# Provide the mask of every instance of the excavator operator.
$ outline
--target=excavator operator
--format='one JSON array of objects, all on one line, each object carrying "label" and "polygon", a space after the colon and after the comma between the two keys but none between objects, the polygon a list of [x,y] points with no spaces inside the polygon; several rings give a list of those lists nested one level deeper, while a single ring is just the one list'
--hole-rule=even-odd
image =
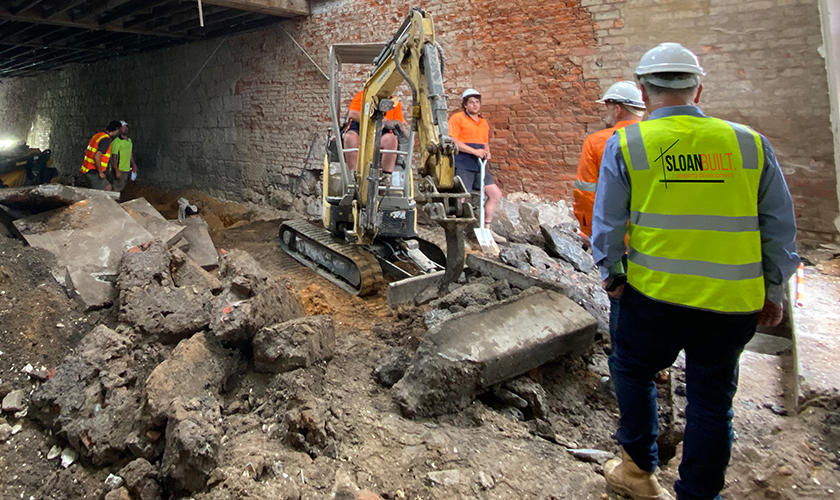
[{"label": "excavator operator", "polygon": [[[363,97],[363,90],[355,94],[349,106],[347,122],[342,131],[342,136],[344,148],[354,150],[345,152],[345,160],[350,170],[356,170],[359,142],[359,127]],[[380,149],[395,151],[398,147],[398,138],[397,133],[402,133],[404,122],[401,103],[395,99],[395,107],[386,113],[383,122],[383,133],[380,140]],[[383,182],[390,185],[390,175],[394,170],[396,162],[396,153],[383,153],[381,161],[383,173]]]}]

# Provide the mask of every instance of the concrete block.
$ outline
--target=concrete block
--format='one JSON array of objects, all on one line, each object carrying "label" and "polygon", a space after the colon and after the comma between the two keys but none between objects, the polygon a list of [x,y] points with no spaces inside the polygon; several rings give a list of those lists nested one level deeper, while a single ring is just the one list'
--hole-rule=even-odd
[{"label": "concrete block", "polygon": [[[55,255],[56,263],[52,270],[54,276],[58,281],[67,285],[67,276],[70,276],[70,289],[86,292],[75,294],[90,308],[106,305],[102,302],[104,295],[113,296],[113,284],[105,277],[115,275],[124,249],[150,241],[154,238],[147,230],[120,208],[118,203],[108,198],[97,197],[14,221],[14,226],[31,246],[44,249]],[[84,272],[93,276],[90,280],[83,277]],[[89,289],[88,284],[97,290]],[[109,292],[105,293],[107,285]]]},{"label": "concrete block", "polygon": [[93,198],[117,200],[120,193],[99,190],[75,187],[58,184],[45,184],[34,186],[26,186],[14,188],[8,188],[0,190],[0,204],[10,208],[13,213],[26,216],[70,205],[80,201]]},{"label": "concrete block", "polygon": [[144,198],[138,198],[127,202],[121,203],[122,207],[130,216],[136,220],[156,238],[162,241],[168,246],[172,246],[181,236],[186,228],[174,221],[167,220]]},{"label": "concrete block", "polygon": [[394,397],[403,414],[410,416],[434,416],[461,410],[472,401],[478,392],[493,385],[517,376],[565,354],[582,352],[592,344],[597,327],[597,320],[566,296],[550,290],[532,288],[508,300],[492,304],[477,312],[456,314],[428,331],[416,353],[406,374],[394,387]]},{"label": "concrete block", "polygon": [[183,234],[184,238],[189,242],[188,256],[206,270],[211,270],[218,267],[218,253],[209,234],[207,223],[199,216],[191,216],[186,218],[185,223],[185,230]]}]

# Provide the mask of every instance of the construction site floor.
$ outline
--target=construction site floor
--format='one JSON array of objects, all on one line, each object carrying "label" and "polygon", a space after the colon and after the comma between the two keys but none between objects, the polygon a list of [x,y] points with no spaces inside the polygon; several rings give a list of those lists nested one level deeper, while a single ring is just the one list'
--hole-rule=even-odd
[{"label": "construction site floor", "polygon": [[[478,400],[460,414],[413,421],[400,416],[388,390],[378,385],[370,374],[379,359],[394,345],[415,345],[425,328],[415,313],[391,311],[382,294],[365,299],[350,296],[280,252],[276,240],[278,221],[231,203],[218,202],[218,213],[209,202],[204,213],[217,248],[247,250],[268,272],[287,281],[308,314],[331,314],[336,325],[336,355],[325,367],[301,371],[298,388],[325,404],[338,449],[336,457],[311,457],[274,438],[255,412],[230,410],[247,399],[248,407],[271,408],[275,383],[270,376],[247,371],[237,376],[225,396],[224,445],[219,457],[220,477],[205,491],[192,494],[195,499],[250,498],[331,498],[346,484],[372,491],[382,498],[551,498],[606,499],[602,465],[578,460],[565,450],[570,447],[619,451],[612,437],[618,416],[616,403],[584,360],[548,365],[533,375],[546,389],[554,434],[551,440],[527,421],[521,421]],[[741,367],[741,382],[734,406],[736,439],[723,497],[735,499],[772,498],[794,499],[837,498],[840,491],[840,372],[840,278],[836,267],[806,268],[807,297],[797,316],[804,405],[799,415],[783,415],[778,358],[745,352]],[[48,255],[17,240],[0,235],[0,380],[4,394],[14,389],[32,390],[34,384],[22,370],[28,364],[53,369],[97,323],[115,326],[117,319],[113,308],[86,313],[47,272]],[[50,449],[63,441],[28,418],[14,419],[7,415],[6,421],[23,427],[0,446],[0,498],[103,498],[105,478],[119,467],[99,468],[81,461],[67,468],[46,457]],[[146,197],[168,218],[178,194],[145,193]],[[664,466],[661,476],[670,487],[677,474],[679,448],[676,458]],[[589,359],[589,363],[604,363],[604,356]],[[674,368],[675,380],[680,381],[679,368]]]}]

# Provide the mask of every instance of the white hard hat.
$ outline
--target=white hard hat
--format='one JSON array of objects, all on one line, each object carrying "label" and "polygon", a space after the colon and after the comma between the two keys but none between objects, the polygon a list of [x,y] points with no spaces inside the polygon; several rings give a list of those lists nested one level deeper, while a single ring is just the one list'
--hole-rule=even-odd
[{"label": "white hard hat", "polygon": [[640,90],[634,82],[625,80],[614,83],[609,87],[601,99],[595,102],[613,102],[639,108],[646,108],[642,98],[642,94]]},{"label": "white hard hat", "polygon": [[480,98],[482,96],[481,95],[476,89],[472,88],[468,88],[462,93],[461,98],[463,100],[473,96]]},{"label": "white hard hat", "polygon": [[[679,89],[693,87],[699,84],[701,76],[705,75],[697,57],[693,52],[677,43],[669,42],[664,42],[651,49],[644,54],[635,70],[635,75],[640,79],[660,87]],[[685,73],[683,78],[668,79],[657,77],[656,73]]]}]

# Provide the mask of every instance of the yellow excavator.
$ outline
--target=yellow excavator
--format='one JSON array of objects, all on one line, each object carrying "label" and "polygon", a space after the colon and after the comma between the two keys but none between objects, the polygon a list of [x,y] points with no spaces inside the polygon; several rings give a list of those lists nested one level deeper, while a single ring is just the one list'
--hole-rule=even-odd
[{"label": "yellow excavator", "polygon": [[[432,17],[427,13],[417,8],[411,10],[394,37],[386,44],[338,44],[330,46],[329,104],[332,120],[328,133],[323,175],[323,228],[301,220],[287,221],[280,226],[279,240],[283,251],[352,294],[363,295],[375,293],[383,285],[383,273],[398,280],[408,279],[416,291],[436,286],[440,288],[458,279],[464,267],[465,231],[475,223],[469,192],[454,172],[455,145],[448,133],[448,113],[443,86],[444,59],[441,47],[435,40]],[[357,169],[349,170],[343,154],[349,151],[341,143],[340,114],[341,109],[340,72],[342,64],[372,64],[373,68],[364,86],[360,122]],[[407,135],[401,137],[398,150],[388,151],[379,148],[384,114],[394,107],[393,94],[404,81],[411,90],[411,127]],[[418,206],[434,222],[443,227],[446,241],[445,251],[417,234]],[[398,161],[392,176],[383,176],[381,157],[382,152],[397,154]],[[412,161],[415,136],[419,145],[420,162],[416,169],[420,179],[415,183]]]}]

